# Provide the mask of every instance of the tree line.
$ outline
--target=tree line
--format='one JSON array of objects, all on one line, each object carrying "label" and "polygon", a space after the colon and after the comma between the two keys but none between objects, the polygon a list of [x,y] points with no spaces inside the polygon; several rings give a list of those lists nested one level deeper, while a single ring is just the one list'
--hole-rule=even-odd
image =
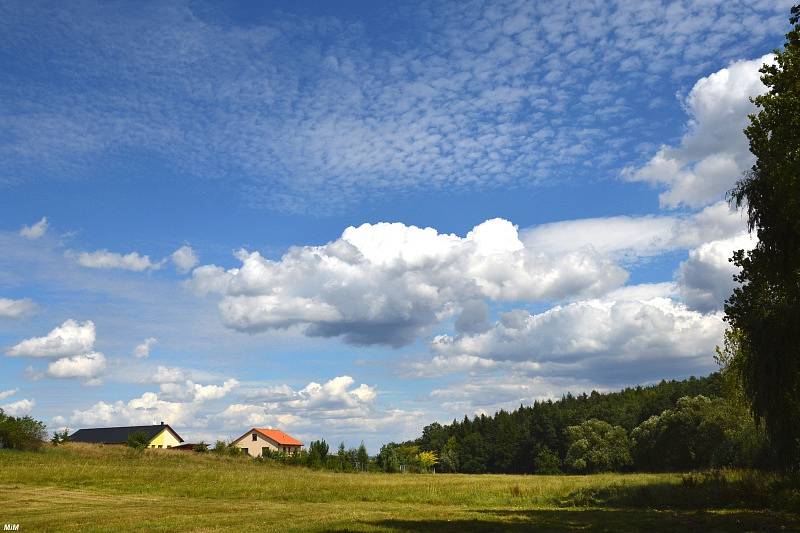
[{"label": "tree line", "polygon": [[730,373],[726,368],[707,377],[667,381],[652,386],[627,388],[619,392],[567,395],[559,400],[538,401],[510,412],[502,410],[491,416],[481,415],[444,425],[433,423],[425,427],[417,440],[401,443],[390,443],[383,446],[376,461],[381,469],[388,472],[401,470],[398,465],[405,461],[416,468],[408,452],[429,453],[435,459],[436,472],[557,474],[562,473],[589,473],[605,471],[649,471],[682,470],[722,466],[768,466],[773,460],[764,432],[756,426],[745,405],[733,397],[726,397]]}]

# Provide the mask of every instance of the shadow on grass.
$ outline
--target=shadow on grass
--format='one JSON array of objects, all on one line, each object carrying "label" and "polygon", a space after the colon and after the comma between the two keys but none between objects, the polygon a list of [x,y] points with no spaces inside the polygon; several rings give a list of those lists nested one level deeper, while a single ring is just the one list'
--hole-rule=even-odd
[{"label": "shadow on grass", "polygon": [[587,507],[669,509],[692,510],[725,509],[781,510],[795,513],[800,512],[800,486],[797,480],[760,472],[746,472],[734,478],[717,471],[683,475],[679,483],[614,484],[604,487],[581,489],[554,503],[559,507]]},{"label": "shadow on grass", "polygon": [[473,519],[440,520],[428,519],[392,519],[370,522],[369,526],[389,530],[409,532],[477,532],[570,531],[669,531],[673,532],[688,531],[765,531],[798,530],[800,522],[796,516],[780,513],[748,511],[724,512],[638,510],[634,509],[600,510],[576,510],[534,510],[526,511],[488,510],[478,511],[480,516]]}]

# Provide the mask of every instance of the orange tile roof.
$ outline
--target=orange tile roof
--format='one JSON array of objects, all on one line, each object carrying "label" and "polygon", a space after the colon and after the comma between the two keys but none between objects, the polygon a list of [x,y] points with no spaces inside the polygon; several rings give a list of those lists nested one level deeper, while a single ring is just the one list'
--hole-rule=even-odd
[{"label": "orange tile roof", "polygon": [[259,428],[254,428],[252,429],[271,439],[279,444],[284,445],[303,446],[302,442],[301,442],[282,431],[277,429]]}]

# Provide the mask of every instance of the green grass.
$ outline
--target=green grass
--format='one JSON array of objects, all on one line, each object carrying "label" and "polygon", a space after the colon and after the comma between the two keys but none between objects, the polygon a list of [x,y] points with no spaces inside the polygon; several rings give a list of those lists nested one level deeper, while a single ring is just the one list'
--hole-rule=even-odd
[{"label": "green grass", "polygon": [[341,474],[255,463],[249,459],[150,449],[144,453],[117,447],[97,447],[72,444],[35,453],[0,450],[0,523],[20,523],[20,531],[133,531],[137,530],[240,531],[253,529],[291,531],[530,531],[623,531],[630,530],[681,531],[689,529],[708,531],[800,530],[796,491],[774,475],[736,471],[719,474],[603,474],[587,476],[431,475]]}]

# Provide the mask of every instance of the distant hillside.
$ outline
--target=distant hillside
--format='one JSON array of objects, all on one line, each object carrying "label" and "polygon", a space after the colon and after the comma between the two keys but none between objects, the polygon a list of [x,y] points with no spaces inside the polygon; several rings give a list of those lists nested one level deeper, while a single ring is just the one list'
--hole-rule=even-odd
[{"label": "distant hillside", "polygon": [[547,464],[541,464],[554,454],[563,459],[566,453],[568,445],[564,429],[591,419],[603,420],[614,426],[622,426],[628,432],[650,417],[675,406],[678,399],[684,396],[704,395],[711,398],[721,396],[722,381],[718,372],[706,377],[698,378],[693,377],[680,381],[663,381],[656,385],[627,388],[619,392],[582,394],[577,397],[569,394],[556,401],[535,402],[532,406],[521,406],[512,412],[500,411],[493,416],[477,416],[471,420],[465,416],[463,420],[446,425],[435,423],[426,426],[421,437],[409,444],[417,445],[424,450],[447,454],[445,445],[450,437],[454,437],[459,457],[459,472],[531,473],[548,471]]}]

